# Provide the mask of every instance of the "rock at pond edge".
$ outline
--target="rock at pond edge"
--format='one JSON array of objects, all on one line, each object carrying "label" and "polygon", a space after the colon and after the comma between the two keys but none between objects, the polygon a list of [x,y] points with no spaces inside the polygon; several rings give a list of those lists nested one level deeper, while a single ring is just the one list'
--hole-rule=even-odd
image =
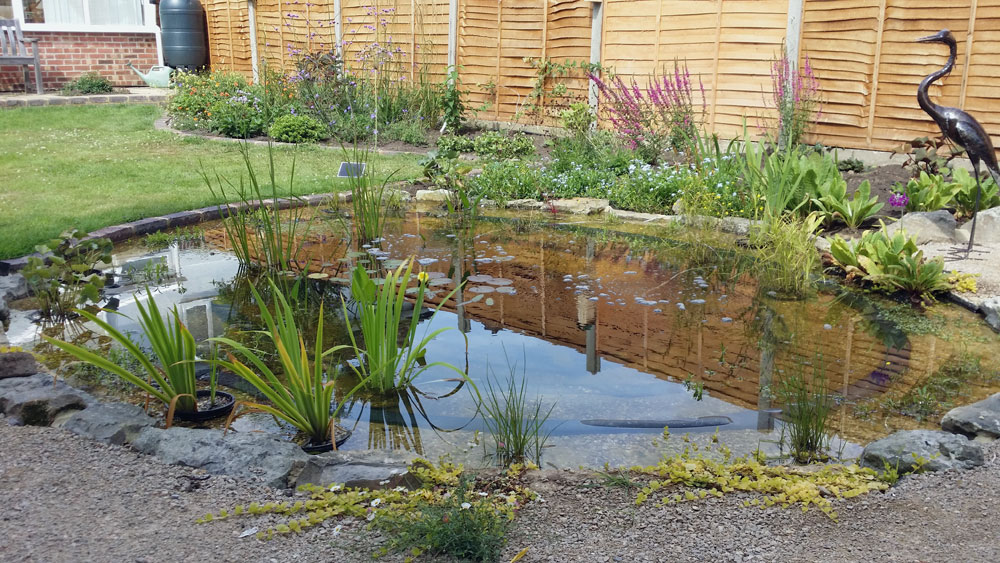
[{"label": "rock at pond edge", "polygon": [[1000,437],[1000,392],[983,400],[967,405],[954,408],[944,415],[941,422],[942,430],[972,438],[980,438],[995,439]]},{"label": "rock at pond edge", "polygon": [[982,448],[964,436],[941,431],[927,430],[907,430],[899,431],[867,445],[862,453],[860,465],[884,472],[888,468],[897,468],[900,475],[913,471],[918,457],[926,462],[923,468],[930,471],[939,471],[958,468],[966,469],[982,465],[984,461]]}]

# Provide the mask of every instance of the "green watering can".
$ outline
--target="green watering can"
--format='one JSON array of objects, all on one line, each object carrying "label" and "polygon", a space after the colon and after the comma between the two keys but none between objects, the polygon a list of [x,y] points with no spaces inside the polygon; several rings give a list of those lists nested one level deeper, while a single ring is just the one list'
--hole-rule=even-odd
[{"label": "green watering can", "polygon": [[170,75],[173,69],[167,66],[153,66],[148,73],[143,73],[134,67],[131,62],[127,62],[126,65],[139,75],[148,86],[158,88],[169,88],[169,83]]}]

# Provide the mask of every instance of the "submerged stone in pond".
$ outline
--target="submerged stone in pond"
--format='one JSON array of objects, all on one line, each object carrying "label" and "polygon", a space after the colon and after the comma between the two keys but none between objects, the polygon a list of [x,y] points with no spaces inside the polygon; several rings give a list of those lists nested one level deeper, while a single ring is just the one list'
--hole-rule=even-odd
[{"label": "submerged stone in pond", "polygon": [[734,320],[732,318],[728,317],[723,317],[719,320],[724,323],[730,323]]},{"label": "submerged stone in pond", "polygon": [[421,259],[417,259],[417,263],[423,266],[425,266],[438,262],[438,259],[434,258],[419,258]]},{"label": "submerged stone in pond", "polygon": [[480,263],[489,263],[493,262],[493,259],[489,258],[477,258],[473,261]]},{"label": "submerged stone in pond", "polygon": [[703,299],[691,299],[689,302],[692,304],[704,304],[706,301]]},{"label": "submerged stone in pond", "polygon": [[487,281],[488,284],[495,286],[508,286],[513,284],[513,281],[508,279],[502,278],[493,278]]},{"label": "submerged stone in pond", "polygon": [[476,293],[480,294],[491,293],[495,291],[495,288],[491,286],[474,286],[467,289],[471,293]]},{"label": "submerged stone in pond", "polygon": [[633,275],[638,273],[635,271],[630,270],[623,273],[626,275]]},{"label": "submerged stone in pond", "polygon": [[480,283],[486,283],[490,280],[493,279],[492,276],[484,274],[473,275],[468,277],[467,279],[469,282]]},{"label": "submerged stone in pond", "polygon": [[684,303],[678,303],[676,304],[678,308],[678,309],[682,310],[682,311],[687,309]]}]

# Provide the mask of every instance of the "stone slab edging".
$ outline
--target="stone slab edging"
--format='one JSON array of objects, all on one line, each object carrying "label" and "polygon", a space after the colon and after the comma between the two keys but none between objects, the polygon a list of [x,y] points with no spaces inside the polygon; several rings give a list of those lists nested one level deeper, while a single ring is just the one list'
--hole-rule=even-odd
[{"label": "stone slab edging", "polygon": [[252,432],[224,432],[220,429],[193,428],[176,426],[166,429],[159,428],[159,421],[151,417],[140,407],[126,403],[104,402],[55,378],[53,374],[41,372],[21,377],[6,377],[0,372],[0,412],[6,416],[8,424],[59,427],[83,438],[114,446],[128,447],[137,452],[155,457],[164,463],[201,469],[210,474],[253,479],[275,488],[291,488],[306,484],[325,486],[331,483],[342,483],[349,487],[388,488],[408,484],[408,465],[418,456],[408,452],[377,450],[335,451],[317,455],[306,454],[298,445],[271,434]]},{"label": "stone slab edging", "polygon": [[162,92],[118,93],[72,96],[64,96],[57,94],[35,94],[0,96],[0,108],[38,107],[49,106],[110,104],[117,103],[163,105],[169,98],[169,91]]}]

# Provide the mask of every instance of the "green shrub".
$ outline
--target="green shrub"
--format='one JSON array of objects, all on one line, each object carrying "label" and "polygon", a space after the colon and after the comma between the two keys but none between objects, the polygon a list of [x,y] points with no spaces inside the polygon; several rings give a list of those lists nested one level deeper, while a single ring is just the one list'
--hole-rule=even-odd
[{"label": "green shrub", "polygon": [[89,72],[64,85],[62,92],[63,95],[84,95],[108,93],[113,92],[113,86],[110,80],[101,76],[95,72]]},{"label": "green shrub", "polygon": [[198,74],[186,72],[176,72],[173,77],[175,91],[168,104],[168,113],[174,118],[188,118],[198,126],[207,128],[213,106],[218,102],[251,90],[251,86],[243,75],[227,72],[215,72],[204,74]]},{"label": "green shrub", "polygon": [[388,140],[396,140],[416,146],[423,146],[427,145],[427,131],[423,121],[411,119],[394,122],[384,127],[380,132],[383,139]]},{"label": "green shrub", "polygon": [[[977,188],[975,179],[965,168],[957,168],[953,171],[952,178],[953,182],[959,187],[955,195],[954,202],[960,216],[971,217],[974,212]],[[993,178],[988,176],[980,181],[982,189],[979,210],[988,209],[1000,205],[1000,190]]]},{"label": "green shrub", "polygon": [[588,134],[596,121],[596,117],[591,107],[586,103],[582,102],[578,102],[570,105],[569,109],[563,110],[560,115],[563,125],[571,134],[581,136]]},{"label": "green shrub", "polygon": [[327,128],[314,118],[304,115],[289,114],[278,117],[271,125],[269,129],[269,136],[276,141],[291,143],[307,143],[319,141],[327,136]]},{"label": "green shrub", "polygon": [[442,93],[441,104],[443,112],[443,119],[446,130],[454,132],[460,129],[465,110],[465,106],[462,98],[464,94],[460,87],[460,83],[459,74],[456,69],[452,67],[448,75],[442,88]]},{"label": "green shrub", "polygon": [[906,207],[906,212],[919,211],[934,211],[945,208],[951,204],[960,189],[959,183],[947,182],[943,176],[921,171],[918,177],[909,180],[905,187],[897,182],[894,191],[903,193],[908,196],[909,202]]},{"label": "green shrub", "polygon": [[496,131],[489,131],[481,134],[474,139],[473,143],[474,151],[480,156],[497,159],[503,159],[529,156],[535,153],[534,143],[531,138],[524,134],[507,135]]},{"label": "green shrub", "polygon": [[239,138],[247,138],[261,135],[267,129],[267,121],[265,111],[259,95],[259,89],[254,88],[247,91],[239,91],[235,95],[218,99],[205,114],[209,129],[226,137]]},{"label": "green shrub", "polygon": [[443,135],[437,139],[437,147],[443,152],[474,152],[475,148],[474,143],[472,138],[452,135]]},{"label": "green shrub", "polygon": [[899,230],[890,235],[883,226],[882,230],[865,232],[860,239],[854,242],[847,241],[836,235],[831,242],[831,253],[837,266],[846,273],[848,280],[859,279],[869,282],[882,291],[891,292],[901,291],[926,301],[933,299],[933,293],[948,290],[950,286],[941,257],[929,261],[924,259],[923,252],[917,248],[915,240]]},{"label": "green shrub", "polygon": [[839,220],[843,222],[851,229],[857,229],[865,222],[876,215],[885,205],[879,202],[877,196],[871,196],[871,189],[869,180],[863,181],[849,199],[846,193],[846,183],[842,179],[826,184],[820,188],[820,198],[814,198],[812,202],[827,223]]},{"label": "green shrub", "polygon": [[860,159],[853,157],[837,161],[838,170],[842,172],[849,172],[861,173],[865,171],[865,164]]},{"label": "green shrub", "polygon": [[484,167],[482,173],[471,180],[471,187],[474,193],[502,204],[513,199],[536,198],[540,197],[539,171],[529,164],[519,160],[489,161]]}]

